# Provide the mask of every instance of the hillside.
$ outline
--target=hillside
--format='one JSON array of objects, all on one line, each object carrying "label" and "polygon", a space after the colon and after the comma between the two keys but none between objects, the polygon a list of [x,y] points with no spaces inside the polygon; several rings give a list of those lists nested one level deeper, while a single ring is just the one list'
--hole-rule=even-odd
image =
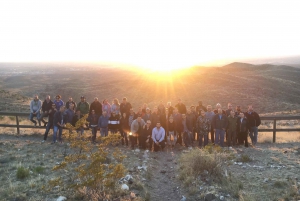
[{"label": "hillside", "polygon": [[[299,85],[300,69],[288,66],[264,65],[254,65],[242,63],[233,63],[222,67],[209,68],[201,67],[195,67],[190,69],[168,77],[158,73],[138,72],[123,68],[96,68],[96,66],[83,65],[81,69],[79,64],[75,67],[70,64],[68,65],[59,65],[49,68],[50,64],[40,68],[36,66],[30,67],[26,66],[27,72],[20,74],[15,72],[22,71],[17,68],[6,69],[0,68],[1,71],[7,72],[1,76],[0,87],[8,92],[18,94],[21,96],[32,97],[34,93],[38,93],[42,97],[49,93],[52,97],[60,93],[65,101],[71,96],[78,102],[81,95],[85,95],[90,103],[96,96],[102,99],[107,98],[111,100],[116,97],[120,99],[125,95],[136,109],[144,103],[148,103],[151,108],[156,105],[161,101],[172,101],[175,105],[178,97],[181,97],[184,103],[188,106],[195,104],[201,99],[205,105],[209,104],[214,105],[219,102],[225,107],[229,101],[236,105],[240,105],[244,108],[249,104],[253,104],[256,110],[261,113],[294,110],[300,107],[299,99],[300,93]],[[5,100],[5,104],[9,104],[15,101],[13,95],[10,100],[8,96]],[[22,111],[28,110],[28,101],[23,101]],[[3,103],[0,109],[4,110]],[[16,73],[8,73],[12,71]]]}]

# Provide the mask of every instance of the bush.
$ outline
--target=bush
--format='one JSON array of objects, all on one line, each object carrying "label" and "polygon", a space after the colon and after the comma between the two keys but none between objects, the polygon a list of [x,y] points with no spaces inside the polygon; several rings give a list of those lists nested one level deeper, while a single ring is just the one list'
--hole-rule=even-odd
[{"label": "bush", "polygon": [[17,179],[24,179],[28,177],[29,175],[29,170],[24,168],[24,166],[23,168],[22,166],[18,168],[17,171],[17,175],[16,173]]},{"label": "bush", "polygon": [[251,162],[252,160],[248,155],[244,154],[243,153],[240,157],[240,158],[237,159],[237,162],[245,162],[243,163],[247,162]]},{"label": "bush", "polygon": [[44,167],[38,166],[34,168],[34,172],[39,173],[39,174],[44,172]]}]

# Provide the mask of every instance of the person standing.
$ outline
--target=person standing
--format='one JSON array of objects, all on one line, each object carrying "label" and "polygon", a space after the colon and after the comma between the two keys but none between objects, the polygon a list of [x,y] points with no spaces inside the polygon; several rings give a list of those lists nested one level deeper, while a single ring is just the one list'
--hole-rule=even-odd
[{"label": "person standing", "polygon": [[132,107],[130,110],[130,112],[128,116],[128,122],[130,128],[132,123],[137,117],[137,115],[134,111]]},{"label": "person standing", "polygon": [[51,128],[52,127],[53,127],[54,118],[54,114],[55,114],[57,110],[56,111],[56,106],[53,102],[52,105],[52,109],[49,110],[48,115],[48,121],[45,132],[43,141],[41,142],[43,143],[47,140],[48,134]]},{"label": "person standing", "polygon": [[160,146],[161,148],[162,152],[165,146],[165,131],[163,127],[162,129],[160,122],[157,122],[156,125],[157,126],[152,129],[152,137],[154,144],[154,150],[155,152],[159,151]]},{"label": "person standing", "polygon": [[226,112],[226,116],[230,116],[231,112],[232,110],[233,112],[233,107],[231,103],[228,103],[228,109],[224,112]]},{"label": "person standing", "polygon": [[146,108],[146,112],[144,116],[142,117],[145,122],[147,122],[149,119],[151,122],[151,113],[150,108]]},{"label": "person standing", "polygon": [[159,122],[160,120],[160,114],[158,112],[158,108],[156,107],[154,107],[153,112],[151,114],[151,122]]},{"label": "person standing", "polygon": [[61,95],[56,95],[56,97],[54,101],[53,101],[56,106],[56,110],[59,111],[62,105],[63,107],[64,103],[61,99]]},{"label": "person standing", "polygon": [[231,110],[230,113],[230,115],[228,117],[228,127],[226,132],[227,138],[227,142],[228,146],[232,146],[231,145],[235,146],[237,141],[237,134],[236,136],[238,119],[235,115],[235,111]]},{"label": "person standing", "polygon": [[187,110],[186,112],[186,106],[183,104],[181,99],[178,99],[178,104],[175,105],[175,108],[177,108],[179,113],[182,114],[186,114]]},{"label": "person standing", "polygon": [[[82,115],[80,110],[78,109],[77,108],[75,115],[73,116],[72,123],[73,126],[76,127],[76,124],[78,121],[79,120],[84,117],[82,116],[84,115]],[[82,134],[83,136],[84,130],[84,129],[83,125],[80,125],[80,127],[76,129],[77,134],[78,132],[78,136],[79,138]]]},{"label": "person standing", "polygon": [[[140,117],[142,116],[138,116],[137,119],[134,120],[131,125],[131,135],[130,139],[131,143],[131,148],[134,149],[134,146],[137,145],[137,139],[142,140],[140,139],[142,132],[143,128],[145,124],[144,120]],[[140,147],[140,143],[139,141],[139,145]]]},{"label": "person standing", "polygon": [[40,116],[41,116],[40,112],[42,107],[42,103],[40,99],[39,100],[38,95],[35,95],[33,100],[31,101],[30,106],[30,117],[29,117],[31,122],[33,122],[35,127],[36,127],[37,121],[33,120],[33,117],[36,116],[40,127],[41,125]]},{"label": "person standing", "polygon": [[165,113],[165,107],[162,100],[161,102],[160,100],[160,103],[157,108],[158,110],[158,114],[160,115],[164,115]]},{"label": "person standing", "polygon": [[75,102],[74,102],[72,97],[69,97],[69,99],[66,103],[66,109],[69,109],[71,103],[72,105],[73,103],[73,109],[75,113],[76,110],[76,106],[77,106]]},{"label": "person standing", "polygon": [[86,100],[84,96],[81,96],[81,100],[77,105],[77,110],[80,110],[81,114],[84,115],[89,114],[90,109],[90,105],[89,104]]},{"label": "person standing", "polygon": [[102,113],[102,114],[99,118],[98,123],[98,127],[100,130],[101,137],[107,137],[108,135],[108,128],[109,116],[107,115],[107,111],[104,110]]},{"label": "person standing", "polygon": [[[213,106],[209,105],[207,107],[207,112],[205,114],[206,118],[208,118],[210,122],[211,123],[213,118],[215,115],[216,114],[212,111],[212,107]],[[211,139],[211,143],[214,144],[215,134],[214,130],[212,126],[213,125],[210,125],[210,131]]]},{"label": "person standing", "polygon": [[207,112],[207,108],[202,104],[202,101],[199,101],[198,103],[198,107],[197,105],[196,110],[197,116],[201,115],[201,111],[204,110],[202,111]]},{"label": "person standing", "polygon": [[118,115],[113,111],[111,114],[110,118],[109,116],[108,128],[111,134],[115,134],[119,131],[120,121],[119,122],[120,118],[119,115]]},{"label": "person standing", "polygon": [[74,106],[71,102],[69,105],[69,107],[65,112],[67,116],[66,123],[68,123],[72,124],[72,121],[75,114],[74,110]]},{"label": "person standing", "polygon": [[96,114],[100,117],[102,114],[102,104],[100,103],[98,98],[96,97],[95,97],[93,102],[91,103],[90,108],[90,114],[93,109],[95,111],[95,115]]},{"label": "person standing", "polygon": [[152,148],[153,141],[151,135],[152,137],[152,133],[151,122],[149,119],[146,123],[146,124],[143,128],[143,129],[140,139],[141,140],[140,143],[140,148],[142,149],[146,149],[147,147],[147,143],[149,143],[149,149],[151,152]]},{"label": "person standing", "polygon": [[260,116],[253,110],[253,106],[251,105],[248,106],[248,110],[245,114],[246,118],[248,119],[249,129],[249,135],[251,139],[253,147],[254,146],[257,144],[258,130],[258,126],[260,126],[261,122]]},{"label": "person standing", "polygon": [[176,144],[177,138],[175,131],[175,125],[174,120],[172,116],[170,116],[167,125],[168,123],[168,130],[166,132],[168,145],[172,147],[173,149],[175,145]]},{"label": "person standing", "polygon": [[122,99],[122,103],[120,105],[120,109],[121,115],[124,113],[126,113],[128,117],[131,107],[132,109],[132,105],[128,102],[126,97],[125,97]]},{"label": "person standing", "polygon": [[105,99],[103,101],[102,108],[102,112],[106,111],[107,116],[110,117],[111,113],[111,106],[108,101],[109,100]]},{"label": "person standing", "polygon": [[196,137],[195,127],[196,129],[196,124],[197,116],[193,113],[192,113],[191,109],[187,109],[187,113],[186,116],[188,124],[188,126],[191,130],[191,142],[193,143],[195,140],[197,136]]},{"label": "person standing", "polygon": [[182,118],[183,132],[183,139],[184,143],[187,148],[191,148],[192,142],[192,128],[193,130],[192,123],[188,118],[187,120],[186,114],[182,114]]},{"label": "person standing", "polygon": [[177,108],[175,108],[173,112],[173,116],[175,127],[175,134],[177,137],[177,141],[175,142],[179,144],[182,145],[182,136],[183,128],[182,119],[182,115],[179,113]]},{"label": "person standing", "polygon": [[45,128],[48,122],[44,122],[46,121],[42,118],[47,117],[49,116],[49,112],[52,108],[53,101],[52,103],[51,99],[49,95],[47,95],[42,105],[42,113],[40,117],[40,121],[44,123],[44,126]]},{"label": "person standing", "polygon": [[113,101],[113,104],[111,106],[111,110],[112,114],[114,111],[117,117],[118,115],[119,119],[121,117],[120,114],[120,104],[118,99],[116,97]]},{"label": "person standing", "polygon": [[222,148],[224,145],[224,137],[226,129],[228,125],[228,119],[224,113],[223,115],[223,112],[221,108],[218,109],[218,114],[217,114],[213,117],[212,124],[213,128],[214,128],[216,140],[215,138],[215,144],[217,144],[221,146]]},{"label": "person standing", "polygon": [[239,141],[239,144],[244,144],[245,147],[248,147],[248,133],[249,127],[247,117],[246,119],[244,113],[240,113],[237,123],[237,133]]},{"label": "person standing", "polygon": [[92,142],[95,143],[96,141],[96,136],[98,128],[97,125],[98,127],[98,123],[99,117],[95,112],[95,110],[92,110],[87,119],[88,123],[89,121],[89,126],[92,130]]},{"label": "person standing", "polygon": [[[197,119],[196,125],[197,129],[199,143],[199,147],[202,147],[202,142],[204,147],[208,144],[208,133],[210,132],[211,128],[211,123],[210,119],[206,116],[206,112],[203,110],[201,110],[200,115]],[[203,144],[203,140],[204,138],[204,142]]]},{"label": "person standing", "polygon": [[167,108],[169,112],[169,114],[168,118],[172,115],[173,115],[174,108],[171,106],[171,102],[168,102],[167,104]]},{"label": "person standing", "polygon": [[59,111],[56,111],[54,115],[53,126],[53,140],[52,144],[56,143],[57,141],[57,132],[58,134],[58,140],[61,144],[62,142],[62,137],[61,139],[62,134],[62,130],[65,126],[65,120],[66,122],[65,115],[65,106],[61,106]]},{"label": "person standing", "polygon": [[126,113],[123,113],[123,114],[120,120],[120,131],[122,139],[121,140],[123,146],[125,141],[126,146],[128,146],[128,134],[130,131],[130,127],[128,121],[129,121],[127,116]]}]

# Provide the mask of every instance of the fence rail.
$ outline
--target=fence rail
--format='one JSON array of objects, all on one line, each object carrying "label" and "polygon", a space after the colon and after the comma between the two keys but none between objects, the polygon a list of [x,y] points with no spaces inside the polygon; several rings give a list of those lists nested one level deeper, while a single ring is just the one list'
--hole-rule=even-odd
[{"label": "fence rail", "polygon": [[[264,120],[269,120],[273,121],[273,128],[267,129],[258,129],[259,132],[273,132],[273,141],[275,144],[276,140],[276,132],[283,132],[300,131],[300,128],[278,128],[276,127],[277,121],[284,120],[300,120],[300,116],[263,116],[262,115],[261,120],[266,121]],[[41,129],[45,127],[37,127],[30,125],[20,125],[19,122],[19,117],[29,117],[30,113],[24,112],[0,112],[0,116],[15,116],[16,118],[16,124],[0,124],[0,127],[10,127],[17,128],[17,133],[20,134],[20,128],[24,128]]]}]

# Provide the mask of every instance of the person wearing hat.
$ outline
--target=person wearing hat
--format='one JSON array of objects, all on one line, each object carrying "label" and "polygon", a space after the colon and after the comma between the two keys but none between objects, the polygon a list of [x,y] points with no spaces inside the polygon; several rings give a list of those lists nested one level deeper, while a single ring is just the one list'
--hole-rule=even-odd
[{"label": "person wearing hat", "polygon": [[152,129],[152,139],[154,143],[154,151],[157,152],[161,146],[162,152],[165,146],[165,131],[163,127],[162,129],[160,122],[157,122],[156,125],[157,126]]},{"label": "person wearing hat", "polygon": [[[137,119],[134,120],[131,124],[131,134],[130,138],[131,144],[131,148],[134,149],[134,146],[137,145],[137,140],[139,136],[141,136],[143,128],[145,124],[145,122],[142,118],[141,115],[138,115]],[[140,141],[139,143],[141,145]],[[140,138],[138,139],[140,140]]]},{"label": "person wearing hat", "polygon": [[81,96],[81,100],[77,105],[77,110],[80,110],[81,114],[84,115],[88,114],[90,110],[90,106],[88,102],[86,100],[84,96]]}]

